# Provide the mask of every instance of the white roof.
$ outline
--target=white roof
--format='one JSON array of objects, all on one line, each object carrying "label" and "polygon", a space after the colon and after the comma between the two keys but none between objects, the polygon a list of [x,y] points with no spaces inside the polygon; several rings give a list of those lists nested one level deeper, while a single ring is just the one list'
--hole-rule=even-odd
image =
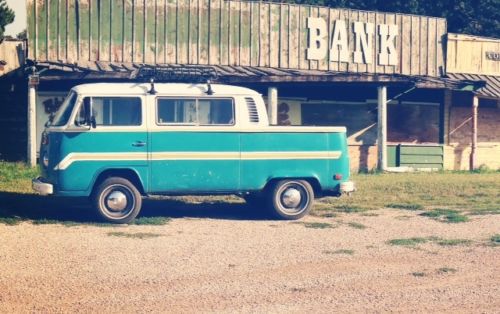
[{"label": "white roof", "polygon": [[[73,90],[80,94],[101,95],[146,95],[152,86],[148,83],[90,83],[88,84],[84,84],[73,87]],[[154,86],[159,95],[186,96],[207,96],[207,84],[165,83],[155,83]],[[217,84],[212,84],[213,96],[216,97],[219,95],[223,96],[260,95],[256,91],[246,88],[236,86]]]}]

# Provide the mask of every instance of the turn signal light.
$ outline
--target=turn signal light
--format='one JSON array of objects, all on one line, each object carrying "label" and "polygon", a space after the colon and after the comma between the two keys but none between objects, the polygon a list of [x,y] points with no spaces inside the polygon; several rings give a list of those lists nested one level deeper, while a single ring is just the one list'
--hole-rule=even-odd
[{"label": "turn signal light", "polygon": [[341,179],[342,181],[342,176],[343,178],[342,174],[335,174],[334,176],[334,180],[340,181]]}]

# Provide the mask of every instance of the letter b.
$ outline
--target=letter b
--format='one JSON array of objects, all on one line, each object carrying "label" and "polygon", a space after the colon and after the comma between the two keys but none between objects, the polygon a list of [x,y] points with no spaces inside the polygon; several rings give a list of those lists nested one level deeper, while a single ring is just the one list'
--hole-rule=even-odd
[{"label": "letter b", "polygon": [[323,19],[319,18],[309,17],[307,20],[307,25],[309,33],[307,53],[307,60],[320,60],[325,58],[328,50],[328,46],[326,41],[327,37],[327,24]]}]

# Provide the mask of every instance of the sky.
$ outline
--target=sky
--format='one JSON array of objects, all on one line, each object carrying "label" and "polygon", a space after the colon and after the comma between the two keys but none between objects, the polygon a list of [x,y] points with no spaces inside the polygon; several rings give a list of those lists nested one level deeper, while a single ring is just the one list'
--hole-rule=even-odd
[{"label": "sky", "polygon": [[5,34],[8,35],[15,36],[19,33],[26,29],[26,0],[6,0],[8,5],[15,13],[15,18],[14,22],[6,26],[6,30]]}]

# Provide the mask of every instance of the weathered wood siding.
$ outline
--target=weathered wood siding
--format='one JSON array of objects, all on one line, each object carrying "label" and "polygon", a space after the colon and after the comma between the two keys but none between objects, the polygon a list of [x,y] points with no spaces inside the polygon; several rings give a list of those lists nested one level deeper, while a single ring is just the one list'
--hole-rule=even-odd
[{"label": "weathered wood siding", "polygon": [[[454,73],[467,73],[471,74],[500,75],[500,59],[497,58],[500,53],[500,39],[489,38],[458,34],[448,34],[447,47],[447,72]],[[497,54],[496,58],[492,57],[488,58],[486,54]]]},{"label": "weathered wood siding", "polygon": [[[440,67],[444,67],[443,40],[446,30],[446,23],[444,19],[388,13],[371,12],[279,3],[217,0],[27,0],[28,20],[29,59],[44,61],[82,62],[91,61],[160,64],[192,64],[237,65],[282,68],[323,70],[394,74],[438,76]],[[328,56],[320,60],[307,60],[309,30],[307,26],[307,17],[317,17],[326,21],[329,33],[333,28],[335,20],[343,19],[348,27],[347,33],[351,56],[349,62],[331,61]],[[371,63],[353,63],[352,56],[355,43],[353,24],[356,20],[375,24]],[[379,24],[395,24],[398,29],[395,45],[398,60],[396,65],[380,65],[377,61],[381,43],[377,33]]]},{"label": "weathered wood siding", "polygon": [[10,41],[4,40],[0,45],[0,60],[5,61],[6,64],[0,66],[0,76],[2,76],[21,67],[25,61],[25,45],[23,41]]}]

